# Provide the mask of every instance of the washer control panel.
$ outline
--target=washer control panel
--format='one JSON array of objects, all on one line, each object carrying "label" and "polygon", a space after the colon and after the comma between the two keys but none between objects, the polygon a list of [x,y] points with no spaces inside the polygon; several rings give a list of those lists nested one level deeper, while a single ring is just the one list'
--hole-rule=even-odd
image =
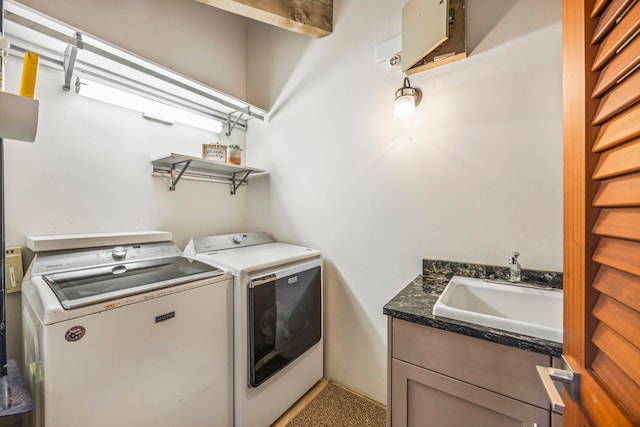
[{"label": "washer control panel", "polygon": [[120,260],[125,258],[127,253],[127,248],[122,246],[118,246],[112,249],[112,256],[114,259],[118,259]]},{"label": "washer control panel", "polygon": [[111,265],[127,262],[181,256],[181,252],[173,242],[159,242],[157,243],[149,243],[110,247],[83,249],[68,251],[57,251],[38,253],[32,268],[32,275],[47,274],[78,269]]}]

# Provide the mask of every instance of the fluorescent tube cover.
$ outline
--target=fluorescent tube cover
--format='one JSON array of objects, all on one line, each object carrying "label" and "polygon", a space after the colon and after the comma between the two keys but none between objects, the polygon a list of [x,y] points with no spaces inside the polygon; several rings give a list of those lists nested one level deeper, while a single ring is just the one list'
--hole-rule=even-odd
[{"label": "fluorescent tube cover", "polygon": [[83,96],[143,113],[160,119],[167,122],[176,122],[216,133],[220,133],[222,129],[222,123],[216,120],[171,106],[139,95],[130,93],[120,89],[89,80],[83,77],[82,79],[78,78],[76,85],[76,92]]}]

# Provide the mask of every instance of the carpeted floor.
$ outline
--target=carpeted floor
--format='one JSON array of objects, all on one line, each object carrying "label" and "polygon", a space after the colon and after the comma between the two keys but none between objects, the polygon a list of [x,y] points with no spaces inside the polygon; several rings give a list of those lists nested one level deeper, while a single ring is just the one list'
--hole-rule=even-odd
[{"label": "carpeted floor", "polygon": [[362,427],[366,426],[381,427],[386,426],[386,410],[382,405],[360,396],[330,381],[309,404],[287,423],[285,427]]}]

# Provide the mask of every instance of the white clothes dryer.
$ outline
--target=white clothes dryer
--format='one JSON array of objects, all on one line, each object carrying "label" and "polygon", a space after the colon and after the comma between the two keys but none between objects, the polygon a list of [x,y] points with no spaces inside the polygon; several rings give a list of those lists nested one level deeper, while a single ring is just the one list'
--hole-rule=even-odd
[{"label": "white clothes dryer", "polygon": [[239,427],[265,427],[271,424],[323,377],[322,292],[322,259],[319,251],[301,246],[276,242],[266,233],[241,234],[201,237],[192,239],[184,250],[184,254],[230,271],[234,278],[234,426]]},{"label": "white clothes dryer", "polygon": [[[229,426],[233,423],[232,380],[232,283],[230,274],[208,264],[182,256],[178,248],[169,241],[146,243],[124,243],[123,239],[109,235],[90,239],[102,247],[58,250],[37,253],[23,286],[23,325],[25,374],[36,406],[27,423],[35,427],[192,426]],[[59,247],[69,248],[71,242],[85,242],[75,236],[61,237]],[[50,238],[47,247],[56,247],[56,243]],[[116,240],[119,246],[105,246]]]}]

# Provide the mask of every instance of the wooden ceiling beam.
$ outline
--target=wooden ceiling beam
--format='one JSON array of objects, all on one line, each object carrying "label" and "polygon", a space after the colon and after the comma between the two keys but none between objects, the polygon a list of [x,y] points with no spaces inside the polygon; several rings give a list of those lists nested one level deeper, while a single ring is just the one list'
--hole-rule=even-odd
[{"label": "wooden ceiling beam", "polygon": [[333,0],[196,0],[199,2],[240,15],[285,29],[317,38],[323,37],[331,34],[333,27]]}]

